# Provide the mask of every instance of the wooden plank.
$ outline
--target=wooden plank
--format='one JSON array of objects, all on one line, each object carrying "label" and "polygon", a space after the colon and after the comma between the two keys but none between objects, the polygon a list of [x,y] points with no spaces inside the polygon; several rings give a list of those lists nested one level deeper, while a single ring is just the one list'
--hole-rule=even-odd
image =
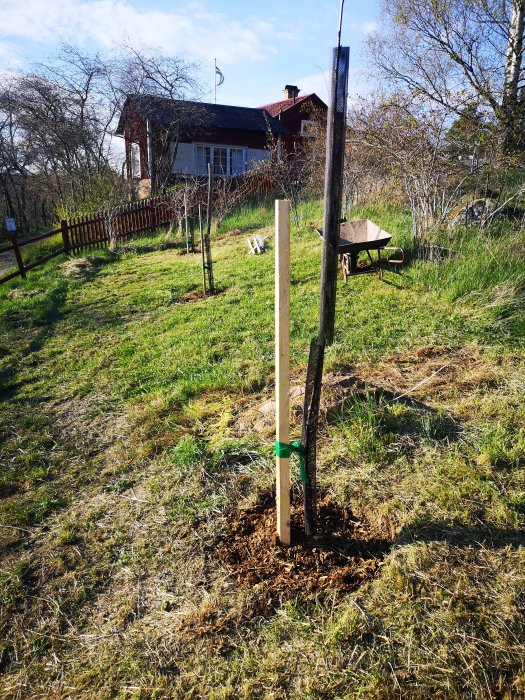
[{"label": "wooden plank", "polygon": [[152,205],[151,214],[151,230],[155,230],[157,226],[157,206],[158,202],[156,198],[151,199],[151,207]]},{"label": "wooden plank", "polygon": [[198,206],[199,216],[200,240],[201,253],[202,269],[202,276],[203,292],[205,296],[207,292],[206,285],[206,273],[205,256],[204,243],[203,232],[202,215],[201,206],[200,202]]},{"label": "wooden plank", "polygon": [[[290,357],[289,341],[290,333],[290,202],[286,200],[276,200],[275,205],[275,330],[276,339],[275,354],[276,376],[276,442],[289,444],[289,405],[290,383],[289,369]],[[288,545],[291,541],[290,524],[290,471],[289,458],[276,456],[276,492],[277,534],[281,542]]]},{"label": "wooden plank", "polygon": [[129,215],[129,208],[127,204],[121,206],[121,214],[122,232],[122,236],[125,241],[128,241],[130,237]]},{"label": "wooden plank", "polygon": [[98,248],[102,247],[101,236],[100,223],[100,219],[97,213],[93,218],[94,239],[96,243],[96,247]]},{"label": "wooden plank", "polygon": [[109,241],[109,239],[107,227],[107,223],[103,212],[101,212],[100,217],[101,224],[102,238],[103,241],[106,246]]},{"label": "wooden plank", "polygon": [[212,207],[212,179],[211,164],[208,162],[208,181],[207,204],[207,215],[206,226],[205,241],[206,263],[206,267],[208,279],[208,290],[212,296],[215,292],[213,270],[213,266],[211,254],[211,241],[210,243],[211,233]]},{"label": "wooden plank", "polygon": [[92,237],[95,245],[98,249],[100,247],[99,232],[99,223],[97,215],[91,215]]},{"label": "wooden plank", "polygon": [[187,195],[187,186],[184,192],[184,207],[185,229],[186,251],[187,254],[189,254],[189,239],[188,222],[188,218]]},{"label": "wooden plank", "polygon": [[80,235],[79,224],[79,217],[77,216],[72,220],[74,221],[75,243],[75,250],[76,252],[80,251],[81,245]]},{"label": "wooden plank", "polygon": [[75,250],[77,253],[80,249],[80,240],[79,221],[79,217],[77,216],[72,220],[74,221],[75,243]]},{"label": "wooden plank", "polygon": [[57,229],[54,229],[37,235],[32,237],[17,240],[17,243],[20,248],[24,246],[50,237],[61,233],[61,228]]},{"label": "wooden plank", "polygon": [[81,223],[81,219],[80,215],[75,217],[76,226],[77,248],[77,252],[80,252],[82,249],[82,240]]},{"label": "wooden plank", "polygon": [[140,232],[140,228],[138,214],[138,210],[137,205],[136,203],[132,203],[132,215],[131,213],[133,230],[136,234]]},{"label": "wooden plank", "polygon": [[86,229],[86,234],[89,247],[93,247],[95,242],[92,225],[92,219],[91,215],[85,215]]},{"label": "wooden plank", "polygon": [[132,238],[136,234],[135,228],[133,225],[133,206],[131,202],[127,202],[125,205],[126,215],[126,230],[128,239]]},{"label": "wooden plank", "polygon": [[122,218],[120,209],[118,207],[112,210],[108,210],[108,215],[111,219],[111,224],[113,229],[115,241],[119,241],[122,236]]},{"label": "wooden plank", "polygon": [[80,228],[79,228],[82,245],[82,250],[83,252],[86,246],[86,236],[84,222],[85,217],[82,214],[79,218],[80,224]]}]

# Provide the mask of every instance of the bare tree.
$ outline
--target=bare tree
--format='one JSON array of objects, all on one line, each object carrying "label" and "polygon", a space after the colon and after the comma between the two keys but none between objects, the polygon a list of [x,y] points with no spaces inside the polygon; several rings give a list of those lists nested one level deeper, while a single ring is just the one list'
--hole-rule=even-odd
[{"label": "bare tree", "polygon": [[431,239],[433,231],[443,223],[455,204],[464,184],[472,174],[475,164],[471,161],[463,161],[450,157],[446,147],[447,126],[449,114],[441,109],[430,110],[418,100],[405,93],[382,97],[371,98],[350,111],[352,162],[357,154],[361,154],[369,168],[374,168],[378,178],[387,175],[390,180],[403,188],[412,215],[414,248],[416,253],[427,245]]},{"label": "bare tree", "polygon": [[523,63],[523,41],[525,0],[393,0],[383,3],[383,14],[389,31],[372,37],[369,44],[371,62],[396,86],[407,86],[413,94],[421,95],[452,112],[460,114],[467,104],[477,103],[481,107],[491,111],[499,127],[502,152],[510,152],[517,141],[520,87],[524,84]]},{"label": "bare tree", "polygon": [[165,57],[159,52],[142,50],[128,44],[111,56],[84,53],[76,47],[64,45],[53,59],[34,66],[29,73],[0,77],[0,185],[6,214],[13,215],[28,229],[52,218],[54,211],[84,213],[87,207],[102,208],[98,198],[109,180],[115,192],[115,178],[123,180],[121,151],[116,147],[114,137],[117,117],[129,95],[164,97],[171,106],[167,121],[154,113],[148,115],[151,127],[155,132],[157,175],[153,181],[158,188],[165,185],[176,153],[172,144],[177,142],[176,128],[182,129],[184,120],[173,98],[185,96],[196,89],[193,66],[182,59]]},{"label": "bare tree", "polygon": [[121,108],[125,98],[133,98],[133,108],[146,124],[148,143],[148,159],[151,183],[151,194],[154,195],[167,185],[172,172],[180,137],[191,128],[194,131],[205,126],[204,114],[196,102],[189,102],[190,98],[198,98],[199,86],[195,76],[197,71],[195,64],[181,57],[168,56],[144,47],[138,47],[127,40],[122,46],[121,54],[116,62],[115,84],[122,97]]}]

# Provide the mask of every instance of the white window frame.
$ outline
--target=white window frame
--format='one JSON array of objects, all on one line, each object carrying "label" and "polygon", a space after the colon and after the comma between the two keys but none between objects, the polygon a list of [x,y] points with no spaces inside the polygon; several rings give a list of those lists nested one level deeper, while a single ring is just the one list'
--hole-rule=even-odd
[{"label": "white window frame", "polygon": [[[209,148],[209,161],[212,165],[212,172],[214,176],[220,176],[227,177],[244,173],[248,170],[247,155],[247,149],[240,146],[235,146],[223,144],[194,143],[194,153],[195,173],[198,175],[207,175],[207,165],[206,172],[202,172],[202,168],[198,167],[198,152],[200,148]],[[226,172],[215,172],[215,149],[226,150]],[[232,151],[242,151],[242,169],[236,173],[232,173]]]},{"label": "white window frame", "polygon": [[312,138],[315,136],[314,129],[308,127],[315,127],[315,121],[309,120],[301,120],[301,127],[300,132],[303,137]]},{"label": "white window frame", "polygon": [[140,147],[139,142],[130,142],[130,175],[131,179],[140,179],[141,177]]}]

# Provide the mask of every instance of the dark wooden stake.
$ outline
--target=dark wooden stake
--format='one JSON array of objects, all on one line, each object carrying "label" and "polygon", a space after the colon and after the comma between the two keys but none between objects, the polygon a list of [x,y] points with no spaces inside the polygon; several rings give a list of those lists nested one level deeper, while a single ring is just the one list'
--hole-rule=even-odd
[{"label": "dark wooden stake", "polygon": [[70,252],[70,242],[67,221],[65,220],[61,220],[61,230],[63,246],[63,250],[66,255]]},{"label": "dark wooden stake", "polygon": [[215,291],[211,253],[211,245],[210,241],[211,233],[212,203],[212,180],[211,163],[208,163],[208,188],[207,211],[207,219],[205,241],[206,263],[206,268],[207,272],[209,293],[213,295]]},{"label": "dark wooden stake", "polygon": [[334,335],[338,256],[338,243],[341,209],[346,123],[346,108],[348,84],[349,48],[338,46],[333,51],[333,62],[330,105],[328,114],[326,154],[322,260],[321,273],[321,291],[319,313],[318,338],[311,343],[303,414],[302,445],[305,457],[305,469],[307,481],[304,485],[304,515],[305,533],[308,538],[317,534],[316,499],[317,492],[316,477],[316,444],[317,428],[322,382],[325,347],[332,344]]},{"label": "dark wooden stake", "polygon": [[194,255],[195,251],[195,221],[193,217],[190,217],[189,223],[190,225],[190,243],[191,251]]},{"label": "dark wooden stake", "polygon": [[13,249],[19,271],[21,277],[26,279],[26,273],[16,235],[16,233],[12,232],[9,235],[9,236]]}]

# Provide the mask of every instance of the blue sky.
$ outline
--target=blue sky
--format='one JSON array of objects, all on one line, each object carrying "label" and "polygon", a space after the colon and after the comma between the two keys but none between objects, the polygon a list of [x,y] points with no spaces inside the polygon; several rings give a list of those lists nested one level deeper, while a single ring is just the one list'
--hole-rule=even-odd
[{"label": "blue sky", "polygon": [[[19,71],[31,61],[43,60],[55,51],[59,41],[78,44],[88,50],[109,50],[114,43],[125,38],[162,48],[165,52],[186,57],[199,64],[204,101],[213,101],[213,63],[215,58],[225,77],[224,84],[219,88],[217,101],[221,103],[255,106],[280,99],[285,83],[297,84],[303,93],[314,91],[326,100],[330,51],[336,40],[340,0],[304,0],[252,0],[249,4],[236,0],[183,2],[178,0],[24,0],[0,0],[0,71]],[[346,0],[343,27],[343,44],[351,46],[350,94],[361,94],[366,91],[366,83],[359,72],[363,66],[362,45],[366,34],[378,27],[378,0],[356,4]]]}]

